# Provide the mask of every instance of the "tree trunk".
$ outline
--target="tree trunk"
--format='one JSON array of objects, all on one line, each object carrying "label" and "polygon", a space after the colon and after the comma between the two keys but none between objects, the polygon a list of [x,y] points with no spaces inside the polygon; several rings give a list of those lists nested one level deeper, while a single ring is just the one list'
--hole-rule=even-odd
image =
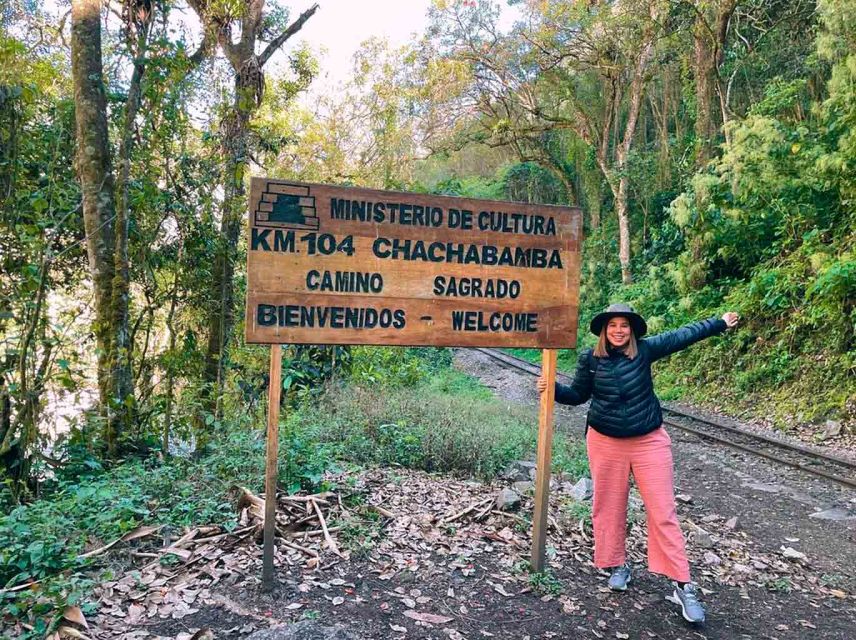
[{"label": "tree trunk", "polygon": [[[197,0],[190,0],[191,5],[210,29],[219,34],[218,39],[235,74],[235,94],[233,107],[222,123],[222,148],[225,158],[223,179],[224,197],[220,230],[220,242],[214,262],[211,297],[212,303],[205,371],[206,393],[205,403],[209,412],[219,416],[225,369],[225,361],[229,339],[234,326],[234,266],[238,240],[245,207],[245,177],[248,161],[249,123],[260,103],[264,86],[263,67],[269,58],[292,36],[297,33],[318,8],[317,4],[305,11],[279,35],[265,47],[261,54],[255,55],[258,34],[263,20],[264,1],[260,0],[249,2],[240,20],[241,41],[235,44],[231,39],[231,26],[221,21],[230,19],[211,14],[208,5]],[[204,449],[208,435],[198,420],[197,449]]]},{"label": "tree trunk", "polygon": [[618,176],[618,189],[614,190],[619,224],[619,260],[621,265],[623,285],[632,283],[632,275],[630,265],[631,251],[630,246],[631,240],[628,204],[629,190],[629,180],[627,164],[636,130],[646,85],[645,75],[653,53],[654,45],[653,34],[649,34],[639,55],[631,84],[627,120],[622,139],[616,150],[615,172]]},{"label": "tree trunk", "polygon": [[693,63],[695,80],[696,114],[695,125],[696,166],[700,168],[706,165],[712,155],[712,144],[715,130],[712,117],[712,109],[715,61],[709,28],[703,14],[699,13],[696,18],[693,35],[694,41],[694,59]]},{"label": "tree trunk", "polygon": [[113,251],[115,246],[113,225],[115,216],[114,183],[108,140],[108,130],[101,47],[100,0],[73,0],[71,18],[72,75],[74,87],[77,145],[76,163],[83,197],[82,207],[89,265],[95,293],[95,314],[94,329],[97,345],[97,371],[102,415],[105,419],[104,440],[109,455],[115,456],[117,444],[116,425],[111,416],[113,386],[110,373],[113,342],[111,307],[113,278],[115,269]]},{"label": "tree trunk", "polygon": [[617,193],[615,194],[616,204],[616,209],[619,225],[619,261],[621,266],[622,278],[622,284],[632,284],[632,275],[630,265],[631,254],[630,243],[630,229],[628,205],[628,196],[629,178],[623,173],[619,179]]},{"label": "tree trunk", "polygon": [[716,135],[719,129],[718,123],[714,121],[714,91],[718,93],[723,125],[728,120],[727,105],[723,95],[724,90],[718,70],[724,59],[725,47],[730,21],[736,7],[736,0],[719,0],[712,4],[712,12],[708,11],[706,16],[705,7],[699,7],[694,26],[694,65],[696,97],[696,120],[695,124],[696,144],[696,167],[701,168],[711,159]]},{"label": "tree trunk", "polygon": [[220,404],[224,380],[224,361],[229,338],[234,326],[234,288],[233,284],[235,256],[245,204],[245,176],[247,164],[249,121],[254,110],[255,99],[251,97],[255,88],[249,84],[249,74],[238,73],[235,84],[235,97],[233,109],[222,124],[222,149],[226,160],[223,174],[224,196],[220,229],[220,243],[214,265],[212,296],[215,305],[212,310],[206,364],[206,381],[214,394],[210,401],[209,410],[217,416],[220,412]]},{"label": "tree trunk", "polygon": [[111,374],[113,389],[113,397],[117,400],[111,417],[114,424],[111,430],[115,433],[129,434],[134,424],[135,412],[134,380],[132,366],[132,341],[130,337],[129,320],[130,276],[128,249],[130,212],[129,193],[130,171],[134,125],[142,98],[142,80],[145,69],[144,59],[152,13],[136,11],[135,20],[138,31],[134,64],[126,105],[123,133],[119,149],[120,172],[119,177],[119,206],[116,213],[114,240],[114,273],[111,299],[114,343],[111,361]]}]

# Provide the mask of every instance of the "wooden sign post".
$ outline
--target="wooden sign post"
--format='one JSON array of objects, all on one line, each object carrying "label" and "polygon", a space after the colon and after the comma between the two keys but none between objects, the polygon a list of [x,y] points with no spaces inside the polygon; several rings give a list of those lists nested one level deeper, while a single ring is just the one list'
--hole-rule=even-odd
[{"label": "wooden sign post", "polygon": [[548,524],[549,487],[550,483],[553,428],[553,409],[555,389],[557,350],[545,349],[542,353],[542,376],[547,380],[547,387],[540,397],[539,420],[536,460],[536,479],[531,556],[531,567],[534,572],[542,572],[544,567],[546,539]]},{"label": "wooden sign post", "polygon": [[[582,213],[576,208],[494,201],[342,187],[253,177],[251,187],[247,260],[246,343],[273,344],[268,426],[264,573],[266,585],[272,585],[278,412],[280,391],[279,344],[339,344],[436,346],[536,347],[551,352],[555,376],[555,349],[576,346]],[[539,487],[549,486],[550,411],[545,419],[545,402],[552,405],[552,389],[543,397],[539,444]],[[546,490],[539,492],[535,533],[541,536],[541,556],[546,529]]]},{"label": "wooden sign post", "polygon": [[274,584],[274,544],[275,530],[278,445],[280,400],[282,387],[281,378],[282,357],[280,344],[272,344],[271,348],[268,399],[268,414],[266,444],[265,497],[262,586],[265,591],[272,591]]}]

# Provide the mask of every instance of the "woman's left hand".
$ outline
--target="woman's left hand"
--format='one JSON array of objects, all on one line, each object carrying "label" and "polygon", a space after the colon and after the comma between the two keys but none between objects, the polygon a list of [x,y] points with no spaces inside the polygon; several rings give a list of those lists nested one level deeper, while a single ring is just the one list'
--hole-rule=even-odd
[{"label": "woman's left hand", "polygon": [[726,323],[728,329],[735,327],[738,323],[740,318],[736,312],[726,312],[722,317],[722,318]]}]

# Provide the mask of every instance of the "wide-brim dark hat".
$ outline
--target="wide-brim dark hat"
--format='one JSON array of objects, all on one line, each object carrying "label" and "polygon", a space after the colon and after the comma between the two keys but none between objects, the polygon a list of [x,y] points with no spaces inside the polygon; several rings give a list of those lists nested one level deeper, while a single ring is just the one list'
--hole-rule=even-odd
[{"label": "wide-brim dark hat", "polygon": [[592,320],[590,326],[590,330],[595,335],[599,337],[603,328],[610,319],[614,317],[626,317],[630,323],[635,336],[639,338],[647,333],[647,324],[643,317],[634,311],[629,305],[622,303],[617,303],[611,305],[604,311],[595,316]]}]

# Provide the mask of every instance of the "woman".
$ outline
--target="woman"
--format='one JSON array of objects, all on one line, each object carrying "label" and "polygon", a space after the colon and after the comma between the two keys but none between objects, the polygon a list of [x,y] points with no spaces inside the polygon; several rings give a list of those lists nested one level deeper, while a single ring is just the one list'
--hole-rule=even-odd
[{"label": "woman", "polygon": [[[591,320],[590,330],[599,338],[596,348],[581,352],[573,382],[569,387],[556,383],[555,401],[576,406],[592,399],[587,419],[586,441],[593,484],[594,563],[597,567],[610,570],[609,588],[624,591],[631,579],[631,568],[626,562],[625,539],[629,476],[633,474],[647,512],[649,571],[670,577],[675,590],[667,599],[681,606],[683,617],[689,622],[704,622],[705,611],[691,582],[684,540],[677,518],[674,497],[671,440],[662,426],[661,408],[653,389],[651,364],[700,340],[721,333],[737,324],[739,316],[731,312],[645,339],[646,321],[627,304],[614,304]],[[536,385],[542,394],[548,382],[542,376]]]}]

